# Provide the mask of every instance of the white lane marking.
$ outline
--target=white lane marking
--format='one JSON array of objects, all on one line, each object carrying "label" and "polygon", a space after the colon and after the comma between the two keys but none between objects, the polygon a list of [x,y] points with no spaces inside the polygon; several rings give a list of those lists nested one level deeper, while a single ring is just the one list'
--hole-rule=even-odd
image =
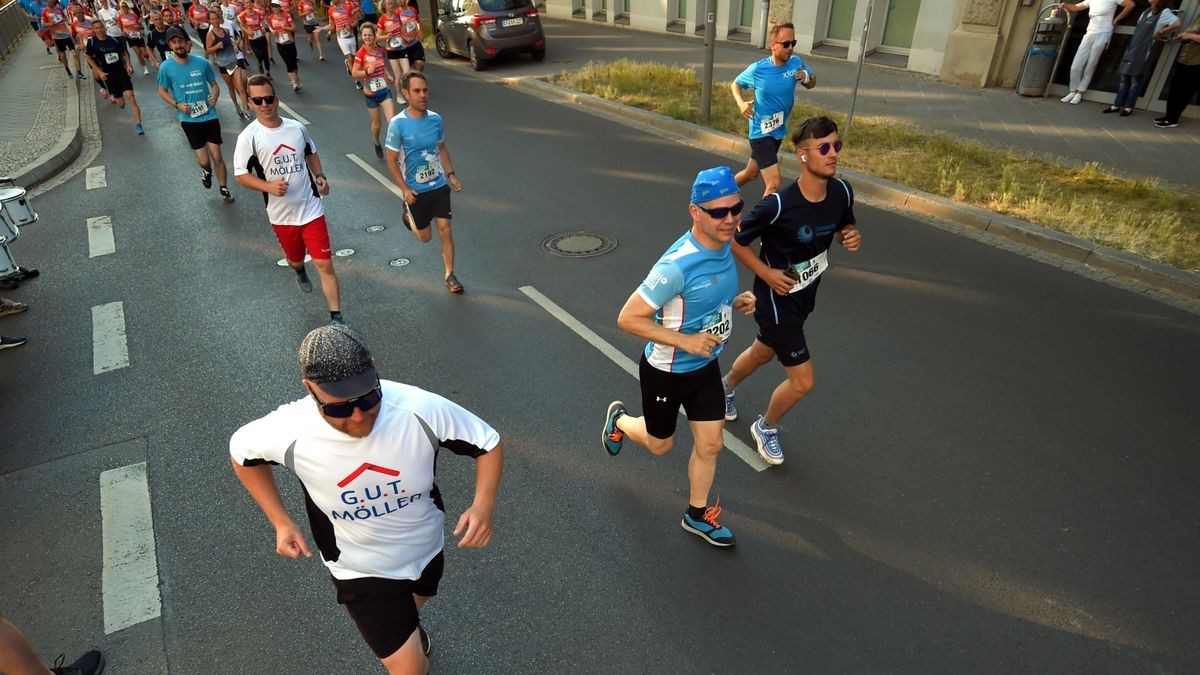
[{"label": "white lane marking", "polygon": [[99,188],[107,187],[106,176],[106,169],[102,164],[101,166],[90,167],[86,168],[85,183],[86,190],[91,190]]},{"label": "white lane marking", "polygon": [[298,122],[307,126],[311,124],[308,120],[303,117],[292,108],[281,100],[278,101],[279,108],[281,109]]},{"label": "white lane marking", "polygon": [[350,153],[345,156],[361,168],[381,184],[392,192],[393,194],[402,199],[404,198],[403,192],[395,185],[393,180],[384,176],[376,169],[355,154]]},{"label": "white lane marking", "polygon": [[115,253],[115,243],[110,216],[87,218],[87,224],[89,251],[89,258]]},{"label": "white lane marking", "polygon": [[[611,360],[619,367],[634,377],[639,378],[638,367],[634,362],[535,288],[531,286],[522,286],[519,290]],[[767,464],[758,456],[757,452],[726,430],[723,430],[725,446],[754,470],[760,472],[768,468]]]},{"label": "white lane marking", "polygon": [[148,488],[146,463],[142,462],[102,472],[100,476],[103,554],[102,590],[105,632],[111,634],[161,615],[161,603],[150,497]]},{"label": "white lane marking", "polygon": [[122,302],[120,301],[92,307],[93,323],[93,341],[94,375],[108,372],[129,366],[130,361],[126,339],[126,328]]}]

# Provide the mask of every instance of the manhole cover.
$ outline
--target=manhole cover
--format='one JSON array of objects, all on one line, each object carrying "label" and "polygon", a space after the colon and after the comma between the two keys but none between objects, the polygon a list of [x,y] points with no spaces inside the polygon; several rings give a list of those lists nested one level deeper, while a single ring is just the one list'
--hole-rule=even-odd
[{"label": "manhole cover", "polygon": [[373,225],[366,228],[366,232],[371,233],[376,233],[384,231],[387,228],[383,225]]},{"label": "manhole cover", "polygon": [[339,257],[347,257],[353,255],[356,251],[353,249],[347,248],[345,249],[340,249],[335,251],[335,255]]},{"label": "manhole cover", "polygon": [[389,261],[389,265],[395,267],[403,267],[408,265],[410,261],[406,258],[397,258]]},{"label": "manhole cover", "polygon": [[[288,262],[286,258],[280,258],[276,264],[281,267],[288,267]],[[306,255],[304,261],[306,263],[311,261],[312,259],[310,255]]]},{"label": "manhole cover", "polygon": [[574,231],[554,235],[543,241],[542,246],[545,251],[558,256],[576,258],[599,256],[616,248],[617,242],[615,238],[607,234],[591,231]]}]

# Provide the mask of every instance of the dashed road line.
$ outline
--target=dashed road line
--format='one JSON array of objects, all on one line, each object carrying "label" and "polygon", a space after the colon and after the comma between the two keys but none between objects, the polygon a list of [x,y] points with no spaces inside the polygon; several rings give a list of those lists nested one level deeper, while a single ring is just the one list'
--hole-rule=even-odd
[{"label": "dashed road line", "polygon": [[86,189],[90,190],[107,187],[106,174],[106,169],[102,164],[101,166],[89,167],[86,169],[85,184]]},{"label": "dashed road line", "polygon": [[377,181],[399,198],[404,199],[404,194],[394,183],[391,179],[384,176],[372,166],[355,154],[349,152],[346,157],[361,168]]},{"label": "dashed road line", "polygon": [[102,587],[105,633],[110,634],[162,615],[151,505],[147,479],[147,464],[143,462],[102,472],[100,476],[100,494],[102,517],[102,537],[103,559]]},{"label": "dashed road line", "polygon": [[[633,361],[535,288],[531,286],[521,286],[519,290],[612,361],[623,370],[635,378],[639,378],[638,367]],[[727,430],[723,430],[725,446],[754,470],[760,472],[768,468],[755,451]]]},{"label": "dashed road line", "polygon": [[119,301],[93,307],[93,351],[94,375],[129,367],[130,362],[127,344],[125,319],[122,302]]},{"label": "dashed road line", "polygon": [[89,258],[115,253],[115,243],[110,216],[102,216],[87,219],[87,226],[89,250]]}]

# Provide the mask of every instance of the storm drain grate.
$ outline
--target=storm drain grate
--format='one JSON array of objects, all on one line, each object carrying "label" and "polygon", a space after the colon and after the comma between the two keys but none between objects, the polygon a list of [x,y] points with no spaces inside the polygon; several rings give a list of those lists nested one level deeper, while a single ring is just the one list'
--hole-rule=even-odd
[{"label": "storm drain grate", "polygon": [[365,228],[366,233],[376,233],[384,231],[387,228],[383,225],[376,224],[378,225],[372,225]]},{"label": "storm drain grate", "polygon": [[583,230],[556,234],[543,241],[542,246],[546,252],[563,257],[575,258],[594,257],[611,251],[617,247],[617,240],[610,235],[594,231]]},{"label": "storm drain grate", "polygon": [[406,258],[397,258],[389,261],[389,265],[393,267],[402,267],[407,266],[410,262],[410,260]]}]

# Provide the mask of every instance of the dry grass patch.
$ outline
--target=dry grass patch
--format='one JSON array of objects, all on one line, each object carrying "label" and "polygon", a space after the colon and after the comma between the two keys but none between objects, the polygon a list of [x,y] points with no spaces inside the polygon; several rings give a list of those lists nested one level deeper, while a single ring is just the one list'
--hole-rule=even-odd
[{"label": "dry grass patch", "polygon": [[[1018,218],[1192,271],[1200,271],[1200,193],[1150,179],[1138,180],[1116,176],[1093,162],[1082,167],[1037,159],[912,127],[890,119],[858,116],[840,161],[845,168],[893,181],[948,198]],[[699,106],[701,87],[692,69],[622,60],[612,63],[590,63],[580,70],[552,77],[551,81],[577,90],[701,125]],[[710,128],[745,136],[746,124],[728,92],[729,82],[715,83]],[[790,119],[795,126],[812,115],[827,114],[844,126],[844,115],[797,103]],[[789,153],[794,149],[789,139],[782,148]]]}]

